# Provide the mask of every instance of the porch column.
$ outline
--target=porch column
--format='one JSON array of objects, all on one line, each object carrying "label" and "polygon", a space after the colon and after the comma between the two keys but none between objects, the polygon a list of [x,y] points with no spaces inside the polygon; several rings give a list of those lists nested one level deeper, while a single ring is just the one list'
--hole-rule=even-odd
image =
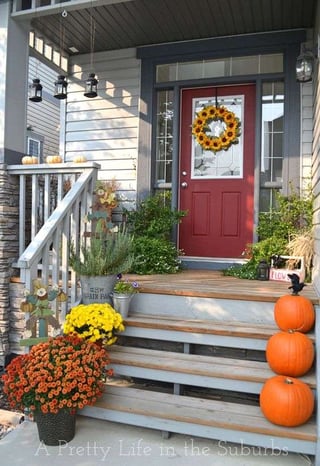
[{"label": "porch column", "polygon": [[11,19],[10,14],[11,11],[10,0],[5,0],[0,2],[0,163],[5,163],[9,164],[20,163],[22,154],[25,154],[26,144],[26,111],[27,107],[28,71],[29,23],[15,21]]}]

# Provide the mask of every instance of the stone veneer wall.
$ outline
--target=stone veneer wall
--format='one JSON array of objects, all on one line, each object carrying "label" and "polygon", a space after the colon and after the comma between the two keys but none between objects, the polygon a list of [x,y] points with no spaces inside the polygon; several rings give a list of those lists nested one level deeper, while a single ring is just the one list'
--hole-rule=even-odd
[{"label": "stone veneer wall", "polygon": [[4,356],[12,351],[10,340],[12,325],[11,317],[10,294],[10,281],[14,270],[12,267],[13,262],[17,260],[18,256],[19,220],[19,182],[18,177],[10,176],[6,170],[6,165],[0,164],[0,333],[0,365],[4,365]]}]

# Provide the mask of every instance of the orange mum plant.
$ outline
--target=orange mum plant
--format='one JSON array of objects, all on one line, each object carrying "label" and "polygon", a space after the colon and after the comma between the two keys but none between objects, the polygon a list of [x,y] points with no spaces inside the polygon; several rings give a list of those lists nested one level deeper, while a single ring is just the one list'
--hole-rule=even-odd
[{"label": "orange mum plant", "polygon": [[6,373],[2,376],[4,383],[4,391],[12,408],[24,411],[25,407],[35,412],[40,410],[44,413],[56,413],[61,410],[68,410],[72,412],[95,403],[97,399],[102,393],[105,376],[110,375],[112,371],[107,369],[109,359],[106,350],[94,343],[82,339],[74,335],[53,337],[47,341],[33,346],[28,354],[18,355],[6,368]]}]

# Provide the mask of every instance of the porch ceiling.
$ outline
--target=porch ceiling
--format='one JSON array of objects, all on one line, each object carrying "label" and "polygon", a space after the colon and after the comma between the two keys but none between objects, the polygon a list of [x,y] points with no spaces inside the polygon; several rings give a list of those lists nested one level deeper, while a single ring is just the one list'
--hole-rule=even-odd
[{"label": "porch ceiling", "polygon": [[[111,3],[106,0],[87,2],[81,1],[77,7],[77,1],[65,1],[51,10],[39,7],[29,15],[33,29],[57,46],[64,49],[66,53],[71,54],[70,47],[75,47],[82,54],[90,52],[90,14],[95,20],[96,30],[94,46],[94,52],[169,42],[182,41],[243,34],[304,28],[312,28],[314,25],[317,0],[174,0],[133,0]],[[64,7],[69,14],[62,19],[61,12]],[[19,18],[23,18],[24,11]]]}]

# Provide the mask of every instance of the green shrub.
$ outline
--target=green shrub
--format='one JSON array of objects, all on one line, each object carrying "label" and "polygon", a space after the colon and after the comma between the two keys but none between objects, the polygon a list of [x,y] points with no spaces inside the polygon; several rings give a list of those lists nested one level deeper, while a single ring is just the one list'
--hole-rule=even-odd
[{"label": "green shrub", "polygon": [[133,253],[134,257],[133,264],[131,268],[131,273],[144,274],[170,274],[178,272],[181,268],[181,262],[178,257],[180,252],[172,242],[159,238],[152,238],[144,236],[135,237],[133,244]]},{"label": "green shrub", "polygon": [[140,274],[154,274],[175,273],[179,271],[181,267],[181,262],[179,258],[181,251],[177,249],[171,238],[173,227],[180,223],[182,217],[186,215],[186,212],[172,209],[171,204],[171,193],[167,191],[151,196],[139,202],[136,210],[132,211],[125,210],[126,221],[126,225],[128,229],[133,236],[133,250],[134,260],[130,272]]},{"label": "green shrub", "polygon": [[250,260],[245,264],[241,266],[233,266],[224,271],[224,275],[235,276],[239,278],[254,279],[256,278],[257,267],[260,261],[264,259],[270,263],[271,255],[290,255],[290,251],[288,247],[290,240],[298,234],[303,232],[310,231],[312,226],[313,202],[313,197],[310,192],[306,197],[300,197],[298,193],[292,191],[289,196],[284,196],[277,192],[276,194],[277,208],[273,208],[267,213],[260,213],[257,231],[259,241],[254,244],[248,245]]},{"label": "green shrub", "polygon": [[186,215],[185,211],[176,210],[171,208],[171,192],[165,191],[149,197],[139,202],[136,210],[131,211],[127,210],[124,211],[129,231],[136,237],[145,236],[152,238],[156,237],[170,240],[172,232],[172,228],[176,225],[180,223],[182,217]]}]

